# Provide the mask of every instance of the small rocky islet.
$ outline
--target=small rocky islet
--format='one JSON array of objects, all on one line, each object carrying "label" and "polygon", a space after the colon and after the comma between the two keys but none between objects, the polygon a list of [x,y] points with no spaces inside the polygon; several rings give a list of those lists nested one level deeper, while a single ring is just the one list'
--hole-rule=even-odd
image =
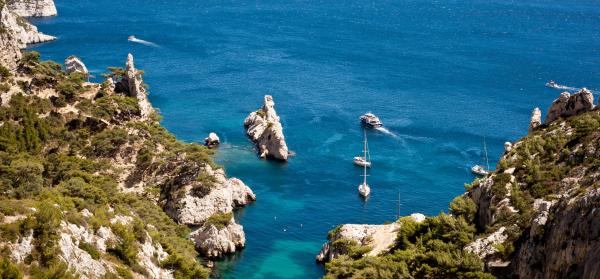
[{"label": "small rocky islet", "polygon": [[[100,84],[87,82],[88,69],[77,56],[67,57],[63,66],[50,61],[41,61],[37,53],[20,51],[29,44],[50,41],[56,37],[43,34],[21,17],[57,15],[57,11],[52,0],[0,2],[0,99],[0,184],[3,194],[0,200],[0,278],[208,278],[211,260],[237,251],[245,245],[244,231],[231,212],[257,200],[253,191],[239,179],[227,177],[224,170],[213,162],[211,156],[221,140],[212,132],[205,140],[205,145],[182,143],[162,127],[157,113],[148,100],[141,72],[135,67],[133,54],[128,55],[124,67],[110,68],[105,81]],[[539,107],[533,110],[527,136],[513,143],[508,142],[495,171],[466,185],[467,191],[450,202],[449,213],[429,217],[416,213],[387,224],[344,224],[332,230],[316,259],[325,264],[327,278],[596,278],[600,274],[599,253],[600,194],[598,186],[600,159],[600,113],[589,90],[583,89],[576,93],[562,93],[549,107],[544,122]],[[246,133],[256,146],[259,157],[287,161],[290,155],[272,95],[265,95],[262,108],[249,114],[244,123]]]}]

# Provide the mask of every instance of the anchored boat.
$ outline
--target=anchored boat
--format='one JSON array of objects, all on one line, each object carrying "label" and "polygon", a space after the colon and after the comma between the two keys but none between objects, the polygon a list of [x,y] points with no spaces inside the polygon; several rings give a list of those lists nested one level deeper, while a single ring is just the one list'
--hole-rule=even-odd
[{"label": "anchored boat", "polygon": [[354,164],[363,167],[371,167],[371,162],[370,153],[368,149],[368,145],[366,137],[366,131],[365,133],[365,143],[363,152],[363,156],[357,156],[353,158],[353,160]]},{"label": "anchored boat", "polygon": [[484,153],[485,155],[484,160],[485,158],[487,168],[483,167],[485,166],[477,165],[471,167],[471,171],[475,174],[484,176],[485,175],[489,174],[489,163],[485,138],[484,139],[483,145],[484,147]]},{"label": "anchored boat", "polygon": [[[371,190],[367,182],[367,164],[363,164],[363,183],[361,183],[358,187],[358,191],[360,195],[364,198],[368,197],[370,193]],[[363,149],[364,158],[367,158],[367,144],[366,129],[364,132],[364,151]]]}]

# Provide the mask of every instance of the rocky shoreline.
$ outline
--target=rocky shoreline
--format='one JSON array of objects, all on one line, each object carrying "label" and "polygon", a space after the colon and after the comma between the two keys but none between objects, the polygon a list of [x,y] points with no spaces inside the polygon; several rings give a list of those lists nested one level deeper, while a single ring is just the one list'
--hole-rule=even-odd
[{"label": "rocky shoreline", "polygon": [[[4,109],[9,109],[17,100],[43,102],[49,111],[35,115],[38,122],[60,125],[52,129],[68,129],[59,133],[79,131],[80,136],[61,143],[54,142],[52,138],[40,138],[41,153],[49,152],[44,158],[54,154],[105,166],[91,174],[69,180],[78,191],[100,194],[103,190],[83,190],[98,177],[115,183],[116,191],[112,195],[123,195],[132,200],[124,204],[117,200],[106,204],[107,198],[93,201],[101,204],[75,211],[63,204],[54,204],[60,215],[78,216],[58,220],[52,229],[58,236],[55,244],[58,250],[53,255],[82,278],[96,278],[120,272],[122,265],[113,263],[104,256],[113,252],[131,270],[126,272],[153,278],[195,278],[207,275],[195,256],[186,248],[189,243],[206,258],[217,258],[243,248],[245,244],[244,228],[235,221],[231,212],[256,200],[255,193],[239,179],[227,177],[223,169],[213,163],[210,150],[198,144],[185,144],[176,139],[160,126],[156,111],[149,102],[141,71],[135,67],[133,55],[128,53],[124,68],[111,68],[107,79],[101,84],[85,82],[89,73],[82,59],[70,55],[65,61],[64,70],[54,62],[40,61],[37,53],[22,54],[20,50],[28,44],[55,39],[42,33],[18,16],[37,16],[56,15],[52,1],[14,1],[1,6],[0,60],[6,72],[0,80],[4,89],[0,94]],[[37,236],[25,231],[13,241],[0,240],[0,247],[11,247],[10,259],[29,268],[25,260],[39,249]],[[9,213],[0,214],[4,226],[18,226],[21,222],[38,219],[37,212],[46,209],[37,205],[16,215]],[[168,236],[166,228],[174,228],[183,224],[188,232]],[[148,207],[152,204],[161,210],[147,212],[134,208],[133,204]],[[136,231],[137,239],[128,239],[129,230]],[[45,76],[30,74],[41,70]],[[159,215],[168,216],[169,220],[159,219]],[[187,276],[177,276],[185,269]],[[147,220],[149,212],[155,216]],[[17,199],[12,203],[22,203]]]}]

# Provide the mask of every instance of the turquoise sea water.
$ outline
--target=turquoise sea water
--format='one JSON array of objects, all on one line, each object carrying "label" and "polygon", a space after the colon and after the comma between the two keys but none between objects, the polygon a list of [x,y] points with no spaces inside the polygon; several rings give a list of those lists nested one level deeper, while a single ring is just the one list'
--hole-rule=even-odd
[{"label": "turquoise sea water", "polygon": [[[530,112],[537,105],[544,111],[559,92],[543,87],[546,81],[553,79],[564,85],[600,90],[600,4],[596,1],[360,1],[225,1],[57,0],[59,17],[33,20],[43,32],[59,36],[58,41],[32,47],[42,52],[44,58],[60,61],[73,54],[81,57],[93,74],[99,77],[108,66],[123,66],[127,52],[133,53],[138,67],[145,70],[145,80],[150,86],[150,100],[164,115],[163,124],[184,141],[201,141],[210,131],[216,131],[224,142],[216,157],[230,175],[243,179],[257,193],[257,202],[237,212],[236,217],[246,230],[247,248],[219,263],[215,276],[226,278],[313,278],[321,276],[325,270],[313,261],[329,230],[339,223],[379,223],[396,218],[398,192],[401,197],[401,215],[417,212],[433,215],[445,210],[450,200],[464,191],[463,183],[473,180],[468,167],[481,162],[483,137],[487,140],[492,166],[502,151],[504,142],[518,139],[526,133]],[[244,133],[242,123],[247,114],[261,106],[262,96],[267,93],[274,96],[289,147],[298,154],[286,164],[259,160]],[[375,112],[394,135],[373,131],[368,132],[373,161],[369,179],[373,194],[365,203],[358,197],[356,187],[361,180],[360,169],[352,165],[352,158],[362,150],[362,133],[357,118],[367,111]],[[155,43],[158,47],[128,42],[129,35]]]}]

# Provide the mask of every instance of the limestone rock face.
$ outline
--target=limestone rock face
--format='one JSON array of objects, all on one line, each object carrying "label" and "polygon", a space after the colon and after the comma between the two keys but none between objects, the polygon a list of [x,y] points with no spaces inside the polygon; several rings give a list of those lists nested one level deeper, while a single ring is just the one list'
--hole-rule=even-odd
[{"label": "limestone rock face", "polygon": [[502,227],[493,233],[485,237],[479,238],[467,245],[464,249],[469,252],[471,252],[477,255],[481,258],[484,259],[489,256],[497,252],[498,252],[496,245],[504,243],[508,237],[504,233],[506,229],[505,227]]},{"label": "limestone rock face", "polygon": [[25,48],[28,44],[32,44],[45,42],[54,40],[57,38],[42,33],[38,31],[37,27],[36,27],[5,7],[2,12],[2,19],[1,19],[4,29],[11,33],[16,41],[19,48]]},{"label": "limestone rock face", "polygon": [[273,98],[269,95],[265,95],[263,107],[252,113],[245,119],[244,124],[247,134],[256,145],[257,145],[259,154],[261,158],[271,158],[281,160],[288,160],[289,152],[283,132],[283,128],[280,122],[280,119],[275,110]]},{"label": "limestone rock face", "polygon": [[541,110],[537,107],[532,111],[530,123],[529,125],[528,132],[531,133],[538,127],[542,124],[541,119]]},{"label": "limestone rock face", "polygon": [[17,35],[14,29],[16,27],[12,25],[16,20],[11,12],[5,7],[0,7],[0,28],[6,32],[0,32],[0,64],[11,69],[16,67],[17,62],[21,57],[21,53],[20,49],[22,46],[21,42],[18,41]]},{"label": "limestone rock face", "polygon": [[376,256],[386,251],[394,245],[397,234],[400,227],[399,223],[391,223],[393,224],[381,225],[349,224],[342,225],[327,243],[325,243],[316,258],[317,262],[328,262],[341,255],[344,252],[337,249],[331,244],[339,239],[343,239],[355,242],[362,246],[369,246],[372,250],[366,254],[369,256]]},{"label": "limestone rock face", "polygon": [[66,70],[67,73],[78,72],[85,74],[89,74],[88,70],[84,63],[77,57],[73,56],[69,56],[64,62]]},{"label": "limestone rock face", "polygon": [[128,53],[125,70],[125,74],[116,89],[124,92],[129,96],[137,99],[141,114],[141,120],[148,120],[150,116],[154,110],[152,106],[148,100],[146,90],[143,85],[143,81],[139,71],[135,68],[133,55]]},{"label": "limestone rock face", "polygon": [[10,10],[22,17],[38,17],[53,16],[57,15],[57,10],[53,0],[7,0],[7,4]]},{"label": "limestone rock face", "polygon": [[205,255],[211,258],[220,257],[226,253],[233,253],[239,248],[245,246],[245,235],[242,226],[234,222],[233,217],[228,224],[221,228],[217,228],[214,224],[205,225],[194,231],[190,234],[190,238],[195,242],[196,248],[202,252]]},{"label": "limestone rock face", "polygon": [[568,117],[576,115],[584,112],[591,111],[594,107],[594,97],[592,93],[584,87],[579,92],[572,95],[567,92],[563,92],[552,104],[549,109],[545,120],[545,124],[550,123],[561,117]]},{"label": "limestone rock face", "polygon": [[[596,188],[574,198],[561,200],[558,204],[549,209],[554,218],[544,220],[544,230],[531,235],[525,241],[512,261],[512,269],[516,276],[523,278],[600,278],[600,266],[597,261],[600,256],[600,212],[600,189]],[[548,205],[545,201],[539,210],[543,212]],[[543,238],[539,234],[543,232]]]},{"label": "limestone rock face", "polygon": [[167,212],[180,223],[190,225],[200,225],[207,219],[214,214],[220,212],[225,213],[232,212],[234,208],[246,205],[257,199],[255,195],[250,188],[237,178],[226,178],[222,169],[213,170],[208,166],[206,166],[206,172],[215,177],[216,182],[207,194],[201,197],[192,193],[192,187],[188,187],[184,195],[180,199],[172,200],[175,204],[168,207]]}]

